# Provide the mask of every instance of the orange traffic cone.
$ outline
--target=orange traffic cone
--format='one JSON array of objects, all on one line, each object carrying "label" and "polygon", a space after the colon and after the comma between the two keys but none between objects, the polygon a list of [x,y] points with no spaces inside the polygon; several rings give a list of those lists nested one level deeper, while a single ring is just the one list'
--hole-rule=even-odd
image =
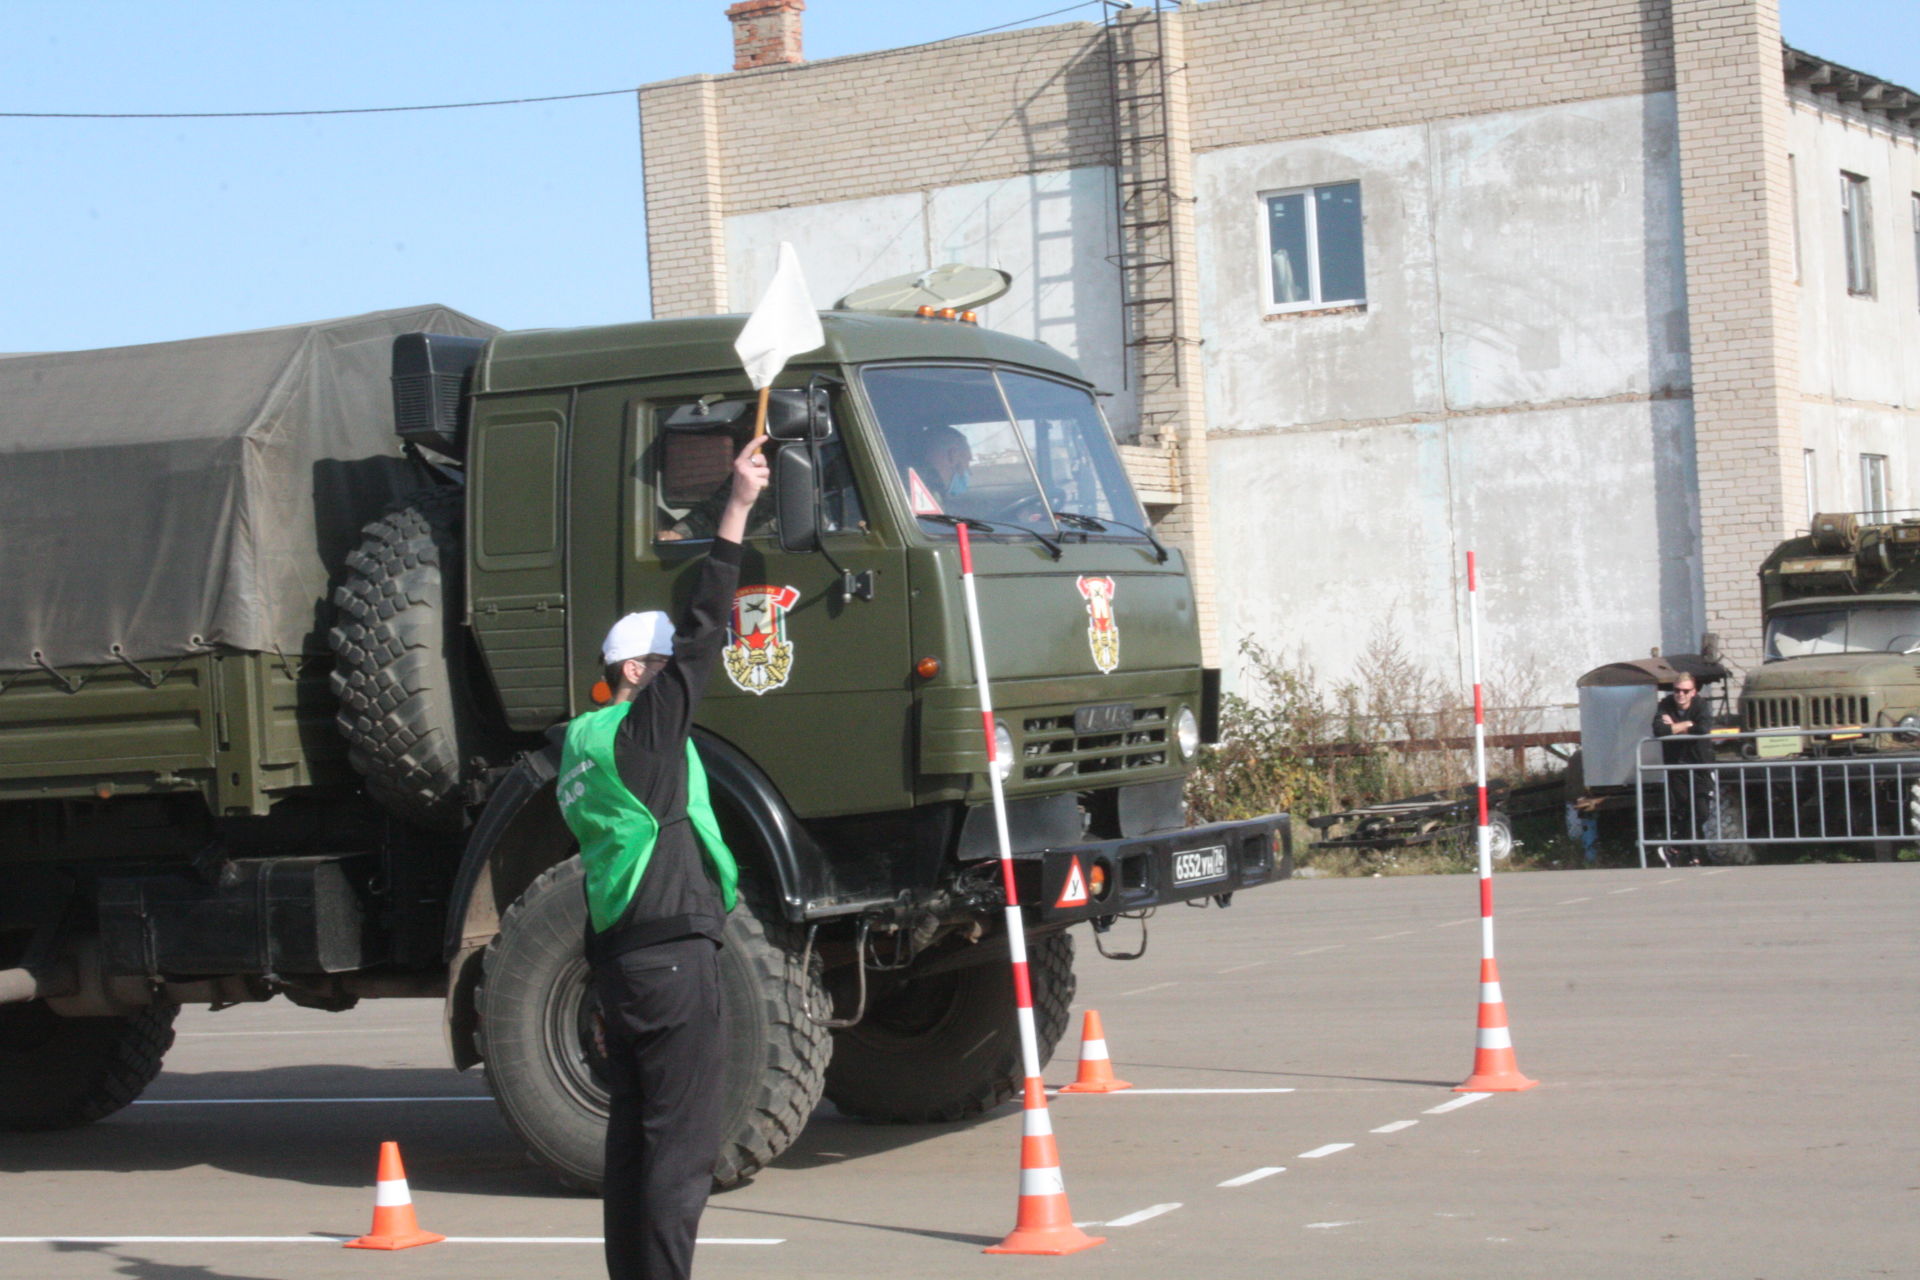
[{"label": "orange traffic cone", "polygon": [[1025,1088],[1020,1191],[1016,1227],[1000,1244],[983,1250],[991,1254],[1066,1255],[1104,1244],[1104,1237],[1089,1237],[1073,1224],[1059,1163],[1058,1150],[1046,1105],[1044,1088],[1038,1078],[1028,1078]]},{"label": "orange traffic cone", "polygon": [[1481,963],[1481,992],[1473,1074],[1453,1091],[1468,1092],[1523,1091],[1536,1086],[1538,1082],[1522,1075],[1517,1068],[1496,961],[1488,956]]},{"label": "orange traffic cone", "polygon": [[416,1219],[397,1142],[382,1142],[379,1155],[373,1223],[369,1234],[346,1243],[345,1247],[388,1250],[396,1250],[443,1241],[446,1236],[420,1229]]},{"label": "orange traffic cone", "polygon": [[1132,1088],[1131,1083],[1118,1079],[1113,1071],[1107,1048],[1100,1016],[1097,1011],[1089,1009],[1084,1016],[1082,1041],[1079,1060],[1078,1076],[1075,1082],[1062,1088],[1062,1093],[1104,1093]]}]

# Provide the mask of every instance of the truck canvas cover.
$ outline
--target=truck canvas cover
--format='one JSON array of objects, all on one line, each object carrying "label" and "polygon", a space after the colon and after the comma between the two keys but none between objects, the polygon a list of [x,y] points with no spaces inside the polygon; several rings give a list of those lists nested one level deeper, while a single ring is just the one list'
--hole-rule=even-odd
[{"label": "truck canvas cover", "polygon": [[157,661],[220,647],[287,654],[325,651],[329,590],[361,528],[418,481],[395,436],[390,377],[392,338],[415,330],[486,338],[499,330],[443,306],[425,306],[307,324],[135,347],[0,358],[0,671]]}]

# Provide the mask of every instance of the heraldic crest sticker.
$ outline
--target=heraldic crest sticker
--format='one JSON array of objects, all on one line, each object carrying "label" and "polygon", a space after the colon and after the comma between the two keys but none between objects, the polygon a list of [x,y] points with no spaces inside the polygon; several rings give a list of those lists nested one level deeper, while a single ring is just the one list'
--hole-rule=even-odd
[{"label": "heraldic crest sticker", "polygon": [[737,589],[731,616],[729,641],[722,654],[725,668],[734,686],[758,696],[787,684],[794,663],[794,646],[787,633],[787,613],[800,597],[799,590],[790,586],[754,585]]},{"label": "heraldic crest sticker", "polygon": [[1111,577],[1084,575],[1077,578],[1077,588],[1085,600],[1089,619],[1088,640],[1095,666],[1104,674],[1112,672],[1119,664],[1120,633],[1113,605],[1115,582]]}]

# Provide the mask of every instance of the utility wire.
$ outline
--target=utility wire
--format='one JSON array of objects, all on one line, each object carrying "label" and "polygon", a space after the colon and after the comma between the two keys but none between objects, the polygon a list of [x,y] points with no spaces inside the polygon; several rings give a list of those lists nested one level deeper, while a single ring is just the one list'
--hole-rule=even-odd
[{"label": "utility wire", "polygon": [[[0,118],[27,119],[127,119],[155,120],[198,119],[285,118],[449,110],[591,99],[636,93],[638,89],[618,89],[606,91],[468,102],[399,106],[267,111],[142,113],[138,112],[33,112],[0,111]],[[1106,4],[1108,0],[1086,0],[1082,2],[991,27],[900,48],[911,49],[1005,30],[1078,10]],[[889,49],[884,53],[896,53],[901,49]],[[873,54],[853,56],[880,56],[880,50]]]}]

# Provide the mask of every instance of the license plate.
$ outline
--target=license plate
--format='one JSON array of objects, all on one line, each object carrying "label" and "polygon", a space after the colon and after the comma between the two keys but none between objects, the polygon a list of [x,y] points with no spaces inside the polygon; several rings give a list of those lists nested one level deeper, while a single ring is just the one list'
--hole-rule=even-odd
[{"label": "license plate", "polygon": [[1074,714],[1074,729],[1077,734],[1083,734],[1122,731],[1132,727],[1134,720],[1134,710],[1131,704],[1122,703],[1077,708]]},{"label": "license plate", "polygon": [[1177,853],[1173,858],[1173,883],[1177,886],[1187,885],[1225,878],[1228,873],[1228,856],[1224,846],[1215,846],[1201,849]]}]

